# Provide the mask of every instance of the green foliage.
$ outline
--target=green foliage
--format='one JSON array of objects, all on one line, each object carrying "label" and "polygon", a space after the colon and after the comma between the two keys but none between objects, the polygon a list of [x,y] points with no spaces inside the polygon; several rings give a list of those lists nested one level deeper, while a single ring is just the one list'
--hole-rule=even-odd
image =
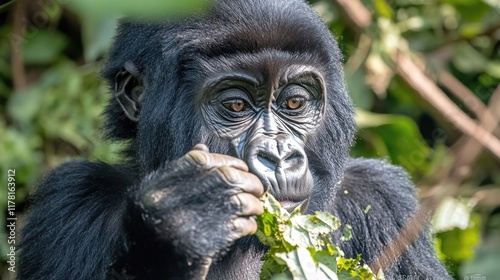
[{"label": "green foliage", "polygon": [[357,156],[365,156],[370,153],[371,148],[377,152],[371,156],[380,157],[388,157],[394,163],[403,166],[410,172],[415,175],[425,173],[428,167],[428,161],[430,150],[427,144],[422,137],[418,127],[412,119],[404,116],[375,114],[361,110],[357,110],[357,124],[360,129],[359,136],[363,141],[362,145],[358,145],[354,151]]},{"label": "green foliage", "polygon": [[[45,65],[53,63],[60,59],[61,54],[68,44],[67,39],[63,34],[54,31],[48,30],[40,30],[39,33],[30,40],[24,40],[23,53],[24,57],[23,58],[26,63],[30,65]],[[45,50],[41,53],[40,50]]]},{"label": "green foliage", "polygon": [[[348,241],[353,238],[352,231],[352,226],[348,224],[346,224],[342,230],[341,242],[342,241]],[[366,212],[365,213],[366,215]]]},{"label": "green foliage", "polygon": [[124,1],[111,0],[103,1],[96,0],[84,1],[69,1],[67,5],[79,14],[82,22],[82,39],[84,46],[84,57],[87,62],[92,62],[98,59],[104,55],[110,46],[114,36],[118,19],[124,16],[133,17],[137,20],[144,21],[153,21],[162,19],[166,17],[171,18],[185,17],[203,13],[208,7],[209,1],[199,0],[176,1],[172,0],[163,1],[147,0],[139,5],[137,5],[137,1],[128,0]]},{"label": "green foliage", "polygon": [[437,232],[435,245],[438,252],[438,256],[446,263],[450,271],[457,275],[460,265],[465,261],[473,259],[476,247],[479,245],[481,232],[481,216],[472,212],[472,201],[465,199],[446,198],[441,204],[437,210],[433,218],[433,229]]},{"label": "green foliage", "polygon": [[[461,262],[465,260],[469,260],[473,258],[475,248],[478,244],[480,239],[480,217],[476,214],[471,217],[470,225],[464,229],[457,228],[447,231],[438,233],[437,237],[440,241],[440,249],[442,253],[446,255],[446,257],[454,262]],[[461,246],[457,246],[458,243]]]},{"label": "green foliage", "polygon": [[83,11],[88,14],[113,15],[119,14],[136,17],[149,20],[154,19],[158,19],[166,17],[172,17],[185,16],[196,11],[203,11],[207,6],[208,1],[198,0],[186,0],[182,1],[170,0],[165,1],[147,0],[143,0],[138,6],[137,1],[129,0],[109,0],[105,1],[93,0],[76,0],[74,1],[68,1],[68,5],[74,9],[79,11]]},{"label": "green foliage", "polygon": [[[20,206],[37,180],[47,168],[53,167],[68,159],[68,155],[88,158],[99,159],[106,162],[113,162],[118,160],[117,152],[120,148],[119,144],[110,145],[101,139],[98,128],[101,122],[100,117],[105,104],[109,97],[105,85],[101,83],[97,75],[97,67],[79,67],[70,61],[64,60],[45,72],[37,84],[11,97],[5,109],[9,116],[10,125],[0,118],[0,163],[0,177],[2,182],[6,182],[7,170],[16,169],[16,197],[18,205],[17,210],[21,210]],[[2,228],[0,235],[2,257],[6,256],[5,233]],[[7,188],[0,188],[0,197],[6,198]],[[1,209],[6,209],[7,200],[1,198],[0,203]],[[0,220],[4,223],[4,211],[0,211]]]},{"label": "green foliage", "polygon": [[[267,193],[262,197],[265,213],[257,218],[258,230],[256,234],[260,241],[271,248],[263,258],[264,262],[260,276],[261,280],[274,279],[312,280],[333,279],[383,279],[381,274],[377,276],[372,273],[368,266],[361,264],[361,258],[359,254],[356,259],[345,259],[339,247],[333,244],[330,233],[339,229],[341,224],[337,218],[326,212],[317,212],[313,215],[300,215],[300,206],[290,213],[285,210],[274,197]],[[343,235],[343,240],[351,239],[350,225],[345,225]]]},{"label": "green foliage", "polygon": [[474,258],[466,261],[462,262],[459,268],[459,275],[472,275],[480,272],[481,276],[485,277],[485,279],[494,279],[498,278],[498,261],[500,258],[500,238],[496,237],[487,239],[481,244],[480,244],[475,252]]},{"label": "green foliage", "polygon": [[375,0],[373,1],[376,8],[378,14],[384,17],[391,18],[393,17],[393,11],[392,9],[385,0]]}]

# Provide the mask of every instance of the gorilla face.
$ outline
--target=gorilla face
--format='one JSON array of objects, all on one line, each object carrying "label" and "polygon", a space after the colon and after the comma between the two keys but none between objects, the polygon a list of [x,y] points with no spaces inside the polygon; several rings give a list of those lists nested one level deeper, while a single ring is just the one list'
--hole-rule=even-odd
[{"label": "gorilla face", "polygon": [[207,78],[200,90],[200,111],[208,130],[229,141],[237,156],[246,162],[251,172],[258,176],[267,190],[277,198],[286,209],[291,210],[307,200],[313,190],[313,181],[304,147],[307,138],[321,122],[325,108],[325,87],[323,77],[319,69],[302,61],[296,63],[277,59],[279,54],[273,53],[273,60],[266,59],[267,55],[259,54],[252,56],[245,55],[231,60],[238,62],[231,72],[214,73]]},{"label": "gorilla face", "polygon": [[[128,154],[137,156],[136,164],[141,174],[147,174],[160,168],[166,163],[180,158],[199,143],[205,144],[211,153],[224,154],[242,159],[268,190],[289,210],[304,202],[308,202],[307,212],[322,208],[319,203],[333,197],[333,188],[324,187],[340,180],[354,133],[353,108],[345,88],[342,71],[342,57],[337,44],[324,25],[303,1],[284,1],[291,7],[271,4],[263,0],[257,2],[267,7],[264,12],[256,2],[217,1],[213,11],[208,12],[207,18],[195,19],[179,23],[166,22],[159,25],[141,24],[126,21],[122,23],[123,30],[133,30],[137,25],[150,32],[144,37],[153,40],[136,51],[118,52],[122,56],[104,70],[105,76],[115,84],[115,100],[108,106],[107,113],[110,117],[107,126],[112,138],[132,140],[133,144]],[[120,116],[117,111],[120,107],[125,110],[126,116]],[[249,14],[259,15],[259,20],[246,16]],[[125,47],[126,42],[117,42]]]}]

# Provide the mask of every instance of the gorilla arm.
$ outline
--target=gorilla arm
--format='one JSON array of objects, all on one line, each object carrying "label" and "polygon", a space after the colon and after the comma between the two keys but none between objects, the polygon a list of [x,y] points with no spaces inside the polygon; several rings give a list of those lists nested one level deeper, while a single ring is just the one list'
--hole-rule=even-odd
[{"label": "gorilla arm", "polygon": [[108,272],[108,266],[113,261],[113,257],[119,252],[126,237],[123,230],[123,217],[126,213],[126,204],[125,195],[129,171],[120,166],[112,166],[102,163],[93,163],[82,161],[63,164],[48,175],[37,187],[30,201],[31,206],[30,213],[22,232],[21,252],[19,262],[18,279],[45,279],[49,277],[53,279],[105,279]]},{"label": "gorilla arm", "polygon": [[18,279],[42,279],[49,275],[55,279],[105,279],[111,275],[153,277],[162,277],[166,279],[191,279],[207,271],[205,261],[227,250],[233,241],[256,231],[256,223],[252,216],[262,214],[262,204],[258,199],[263,193],[263,187],[257,177],[247,172],[246,163],[233,157],[209,153],[205,148],[193,151],[146,176],[134,188],[126,189],[133,179],[127,176],[131,171],[119,166],[112,166],[101,163],[75,162],[65,164],[55,170],[37,187],[30,215],[23,232],[22,254]]}]

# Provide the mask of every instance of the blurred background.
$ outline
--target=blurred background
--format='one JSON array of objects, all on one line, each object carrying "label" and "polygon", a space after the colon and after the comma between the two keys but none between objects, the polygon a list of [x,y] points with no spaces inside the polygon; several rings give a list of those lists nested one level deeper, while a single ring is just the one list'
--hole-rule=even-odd
[{"label": "blurred background", "polygon": [[[337,38],[345,57],[345,74],[351,96],[357,108],[359,130],[352,156],[379,157],[402,166],[409,172],[418,188],[423,207],[432,219],[436,251],[455,278],[500,279],[500,125],[500,0],[317,0],[310,2]],[[9,169],[16,169],[16,215],[20,220],[27,207],[26,199],[39,177],[62,162],[78,158],[116,162],[121,144],[105,142],[99,131],[102,120],[101,113],[110,95],[99,73],[115,32],[116,20],[125,15],[151,19],[200,13],[206,6],[201,0],[165,1],[143,0],[18,0],[0,2],[0,262],[0,278],[9,279],[7,271],[7,175]]]}]

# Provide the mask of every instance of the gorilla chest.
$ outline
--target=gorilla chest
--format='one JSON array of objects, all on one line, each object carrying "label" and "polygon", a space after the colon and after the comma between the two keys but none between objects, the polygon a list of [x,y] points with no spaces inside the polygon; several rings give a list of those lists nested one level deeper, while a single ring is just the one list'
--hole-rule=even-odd
[{"label": "gorilla chest", "polygon": [[263,248],[257,248],[253,246],[248,247],[246,246],[236,246],[223,258],[212,265],[206,279],[209,280],[231,280],[235,279],[240,280],[255,280],[259,279],[259,274],[263,263],[261,259],[266,250]]}]

